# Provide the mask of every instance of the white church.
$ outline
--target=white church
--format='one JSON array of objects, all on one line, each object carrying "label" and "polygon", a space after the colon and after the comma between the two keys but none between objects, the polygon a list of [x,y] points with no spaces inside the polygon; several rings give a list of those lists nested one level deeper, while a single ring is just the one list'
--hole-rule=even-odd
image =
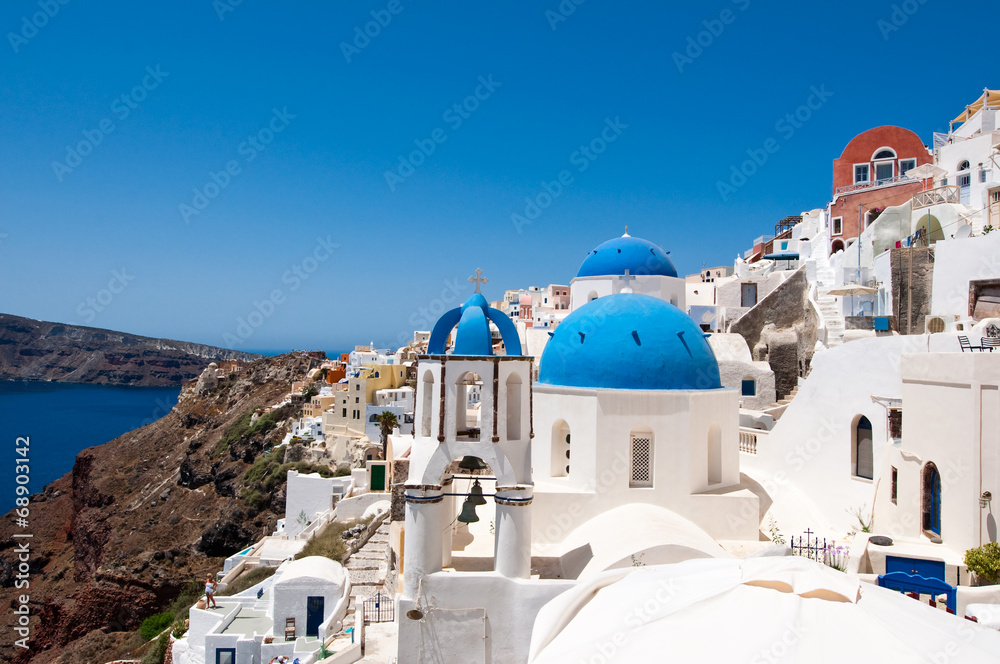
[{"label": "white church", "polygon": [[[478,292],[439,320],[417,368],[416,428],[409,452],[409,475],[404,484],[405,524],[389,539],[399,564],[399,662],[527,662],[530,633],[540,607],[583,580],[606,570],[706,558],[729,558],[744,547],[759,548],[759,498],[740,484],[738,428],[739,393],[721,385],[718,363],[703,331],[683,311],[684,285],[663,249],[627,234],[596,247],[571,284],[572,311],[552,335],[541,357],[537,383],[532,381],[534,358],[523,355],[514,324]],[[482,396],[475,410],[467,407],[466,391],[478,385]],[[492,328],[501,334],[506,355],[493,354]]]}]

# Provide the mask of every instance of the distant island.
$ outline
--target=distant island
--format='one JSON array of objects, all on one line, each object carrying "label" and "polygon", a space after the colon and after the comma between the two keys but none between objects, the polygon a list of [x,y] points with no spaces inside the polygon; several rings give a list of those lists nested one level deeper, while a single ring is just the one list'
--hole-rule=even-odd
[{"label": "distant island", "polygon": [[0,380],[48,381],[127,386],[179,386],[186,380],[197,377],[210,362],[237,361],[253,361],[260,355],[189,342],[147,337],[103,329],[42,321],[0,313]]}]

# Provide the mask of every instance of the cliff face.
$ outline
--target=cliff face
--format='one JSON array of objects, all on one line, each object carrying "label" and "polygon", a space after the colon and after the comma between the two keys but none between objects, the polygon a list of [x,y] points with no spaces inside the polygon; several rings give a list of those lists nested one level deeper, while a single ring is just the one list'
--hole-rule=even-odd
[{"label": "cliff face", "polygon": [[[206,393],[197,393],[194,380],[186,384],[174,409],[160,420],[79,454],[73,470],[31,498],[28,529],[15,527],[13,513],[0,521],[0,606],[12,606],[20,594],[30,595],[31,637],[28,651],[14,646],[14,633],[7,620],[9,638],[0,641],[0,660],[16,664],[60,662],[104,662],[117,658],[130,635],[145,617],[164,609],[183,587],[221,569],[223,559],[271,531],[284,511],[284,485],[272,479],[270,488],[244,477],[254,460],[271,459],[263,453],[282,438],[293,410],[289,407],[279,410],[266,427],[247,427],[249,413],[277,402],[288,391],[290,383],[320,361],[303,352],[255,361],[236,379],[225,380]],[[15,589],[18,560],[14,549],[24,541],[12,535],[30,531],[30,588]]]},{"label": "cliff face", "polygon": [[139,386],[173,386],[195,377],[212,361],[258,359],[259,355],[187,342],[151,338],[107,330],[41,321],[0,313],[0,380],[33,380]]}]

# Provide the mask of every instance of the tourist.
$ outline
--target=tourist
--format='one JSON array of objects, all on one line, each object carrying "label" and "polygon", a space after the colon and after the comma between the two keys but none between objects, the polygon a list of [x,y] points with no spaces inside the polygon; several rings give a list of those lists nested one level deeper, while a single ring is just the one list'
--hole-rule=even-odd
[{"label": "tourist", "polygon": [[206,608],[209,608],[208,604],[212,604],[210,608],[217,608],[217,605],[214,596],[215,591],[218,585],[211,573],[207,577],[205,584],[206,604]]}]

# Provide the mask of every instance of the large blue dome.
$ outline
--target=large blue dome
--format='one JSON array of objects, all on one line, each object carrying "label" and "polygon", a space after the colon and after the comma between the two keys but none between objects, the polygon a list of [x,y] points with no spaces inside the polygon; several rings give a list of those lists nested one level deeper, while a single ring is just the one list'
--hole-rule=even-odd
[{"label": "large blue dome", "polygon": [[579,269],[577,277],[605,276],[610,275],[624,275],[626,268],[633,275],[655,275],[673,277],[678,277],[676,269],[666,252],[655,244],[643,239],[633,237],[627,235],[607,241],[592,250]]},{"label": "large blue dome", "polygon": [[689,316],[673,305],[653,297],[630,293],[622,293],[596,299],[573,312],[558,326],[546,346],[541,358],[539,383],[560,386],[605,389],[660,390],[701,390],[721,388],[718,363],[703,333]]}]

